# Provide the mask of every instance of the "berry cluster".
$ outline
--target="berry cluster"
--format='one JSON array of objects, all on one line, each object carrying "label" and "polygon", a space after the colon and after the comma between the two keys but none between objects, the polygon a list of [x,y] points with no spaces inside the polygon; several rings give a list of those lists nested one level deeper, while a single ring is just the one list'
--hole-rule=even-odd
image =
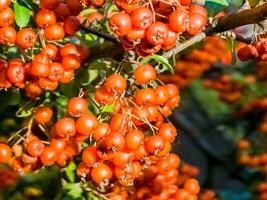
[{"label": "berry cluster", "polygon": [[179,170],[180,174],[179,172],[179,178],[177,184],[180,188],[181,187],[185,184],[185,182],[191,178],[197,178],[197,176],[198,176],[200,172],[199,168],[197,168],[197,167],[184,162],[183,162],[180,167]]},{"label": "berry cluster", "polygon": [[256,67],[257,77],[261,80],[265,80],[267,77],[267,63],[265,62],[258,62],[255,67]]},{"label": "berry cluster", "polygon": [[[129,5],[119,0],[114,3],[123,11],[113,14],[109,19],[110,30],[121,39],[120,40],[124,48],[128,50],[134,49],[139,55],[144,56],[157,52],[161,49],[168,50],[173,48],[176,44],[179,35],[185,33],[185,32],[190,35],[196,35],[204,28],[207,22],[207,12],[205,8],[199,5],[193,4],[189,1],[182,2],[176,1],[171,2],[163,1],[152,1],[148,6],[136,7],[136,1],[132,1]],[[133,8],[130,8],[132,3]]]},{"label": "berry cluster", "polygon": [[240,60],[242,61],[246,61],[250,59],[256,59],[259,61],[267,61],[267,43],[266,38],[260,38],[255,44],[251,44],[247,45],[242,48],[241,48],[237,51],[237,55]]},{"label": "berry cluster", "polygon": [[180,162],[179,158],[174,154],[169,154],[165,159],[159,160],[155,164],[148,167],[135,183],[136,189],[135,199],[141,200],[144,199],[175,199],[179,200],[186,199],[197,199],[197,196],[200,190],[198,182],[194,179],[190,179],[186,180],[184,184],[178,187],[176,184],[179,179],[178,176],[179,172],[177,168]]},{"label": "berry cluster", "polygon": [[233,103],[237,101],[242,97],[242,93],[244,86],[243,84],[233,81],[231,76],[227,74],[224,74],[219,77],[219,78],[215,80],[207,79],[204,80],[204,86],[207,88],[212,88],[218,91],[219,93],[220,99],[229,103]]},{"label": "berry cluster", "polygon": [[[257,188],[254,189],[254,191],[256,199],[264,200],[267,199],[267,186],[266,182],[267,168],[267,155],[266,150],[265,150],[257,144],[253,144],[250,140],[246,139],[242,139],[237,143],[237,147],[239,156],[239,164],[248,167],[257,172],[259,172],[262,174],[261,177],[261,182],[258,183]],[[262,145],[265,146],[265,144]]]},{"label": "berry cluster", "polygon": [[12,170],[4,167],[1,167],[0,170],[0,188],[3,188],[12,186],[17,182],[18,178],[18,174]]},{"label": "berry cluster", "polygon": [[[70,14],[78,14],[82,8],[79,1],[68,1],[65,3],[59,3],[59,1],[41,1],[41,8],[36,14],[35,18],[37,26],[35,30],[31,28],[21,28],[18,32],[11,26],[14,22],[14,14],[12,9],[8,7],[11,1],[6,1],[0,12],[0,44],[8,46],[14,45],[16,44],[24,59],[18,58],[8,60],[0,59],[0,88],[6,89],[15,86],[18,88],[25,88],[25,89],[29,97],[38,97],[42,92],[42,90],[55,90],[59,83],[67,83],[71,81],[74,75],[74,70],[80,67],[82,61],[83,61],[89,56],[89,52],[88,48],[82,45],[75,45],[70,43],[60,44],[56,41],[64,39],[66,34],[69,35],[73,35],[78,29],[80,23],[77,17]],[[35,56],[32,52],[36,52]],[[35,49],[38,49],[37,53]]]},{"label": "berry cluster", "polygon": [[256,169],[260,171],[265,175],[267,174],[267,153],[264,152],[260,154],[250,155],[249,153],[253,147],[250,141],[245,139],[243,139],[239,141],[237,145],[237,149],[239,150],[239,163],[242,165]]},{"label": "berry cluster", "polygon": [[267,182],[265,181],[260,182],[257,186],[257,195],[259,198],[257,199],[262,200],[266,200],[267,198]]},{"label": "berry cluster", "polygon": [[[131,184],[138,175],[142,168],[149,164],[149,160],[162,158],[170,152],[171,148],[171,144],[174,140],[176,135],[176,129],[171,123],[164,123],[164,117],[161,111],[166,115],[179,103],[179,95],[178,90],[174,85],[159,86],[152,88],[145,88],[136,91],[134,98],[128,97],[126,91],[127,83],[125,78],[118,74],[113,74],[106,78],[105,84],[96,90],[95,97],[95,101],[102,107],[114,104],[113,114],[107,122],[98,123],[92,132],[84,128],[77,130],[78,134],[85,134],[91,133],[96,145],[87,147],[82,154],[82,161],[79,165],[77,172],[80,176],[86,178],[90,177],[95,183],[102,187],[109,185],[114,175],[118,183],[125,186]],[[156,79],[156,73],[153,67],[149,65],[138,65],[134,73],[136,84],[143,85],[148,83]],[[88,122],[88,125],[93,124]]]},{"label": "berry cluster", "polygon": [[231,64],[231,54],[224,39],[213,37],[207,37],[201,49],[195,49],[177,61],[175,67],[174,65],[175,74],[171,75],[167,74],[163,74],[159,75],[159,78],[166,83],[173,83],[179,87],[179,88],[183,88],[189,85],[192,81],[201,76],[205,72],[218,62],[222,63],[226,65]]},{"label": "berry cluster", "polygon": [[[80,153],[81,148],[80,143],[76,142],[73,138],[67,138],[59,137],[63,134],[73,134],[73,128],[75,128],[75,122],[70,118],[63,118],[58,120],[55,124],[55,129],[53,126],[50,132],[51,138],[49,142],[43,141],[36,136],[32,134],[32,127],[28,127],[28,130],[24,137],[13,145],[12,149],[6,144],[0,144],[1,154],[1,163],[9,163],[14,171],[21,173],[30,172],[28,171],[36,170],[43,166],[50,166],[56,163],[58,166],[62,167],[66,166],[67,162]],[[45,127],[50,122],[53,116],[53,110],[47,106],[41,106],[36,109],[34,116],[35,122],[36,123]],[[23,140],[22,145],[18,144]],[[14,157],[12,159],[12,153],[14,153]],[[71,126],[73,121],[74,127]],[[32,122],[28,123],[32,126]],[[53,132],[56,131],[56,134]]]},{"label": "berry cluster", "polygon": [[258,111],[258,112],[260,111],[262,115],[259,125],[259,130],[264,133],[267,133],[267,112],[266,114],[267,106],[267,98],[264,97],[264,98],[255,99],[252,101],[244,105],[243,106],[241,111],[242,115],[246,115],[252,112]]},{"label": "berry cluster", "polygon": [[[88,111],[88,102],[81,96],[71,98],[68,102],[67,107],[67,116],[59,119],[54,123],[52,121],[53,113],[52,109],[46,106],[41,106],[36,109],[34,116],[34,123],[39,124],[49,138],[49,141],[43,141],[35,135],[31,134],[31,128],[29,128],[25,136],[14,145],[12,150],[7,144],[0,144],[0,163],[10,163],[13,169],[22,173],[37,169],[43,166],[49,166],[55,164],[63,168],[71,160],[81,152],[81,143],[86,141],[90,144],[82,152],[82,158],[77,168],[77,175],[84,179],[91,180],[100,188],[104,189],[113,184],[118,184],[122,186],[127,186],[132,185],[137,178],[140,178],[140,173],[149,166],[156,163],[158,167],[162,163],[169,164],[173,163],[170,169],[171,174],[164,174],[164,176],[171,178],[173,184],[177,181],[179,158],[174,154],[169,154],[171,149],[171,145],[177,135],[176,128],[170,123],[165,121],[165,116],[171,115],[172,110],[179,104],[179,92],[176,86],[171,84],[154,86],[152,83],[156,81],[156,71],[150,64],[138,64],[133,74],[134,84],[129,85],[123,75],[117,74],[112,74],[107,77],[103,85],[96,89],[95,96],[92,100],[99,108],[100,113],[98,117]],[[113,109],[109,113],[101,112],[107,106],[113,106]],[[18,143],[23,140],[23,145]],[[196,190],[192,194],[197,195]]]}]

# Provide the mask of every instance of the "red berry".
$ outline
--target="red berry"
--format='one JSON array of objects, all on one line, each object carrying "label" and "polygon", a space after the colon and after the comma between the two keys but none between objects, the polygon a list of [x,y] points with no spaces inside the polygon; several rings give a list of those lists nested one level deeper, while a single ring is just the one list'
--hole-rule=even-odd
[{"label": "red berry", "polygon": [[55,127],[56,135],[60,137],[61,138],[70,137],[75,135],[76,133],[75,121],[73,119],[65,117],[60,119],[56,122]]},{"label": "red berry", "polygon": [[125,90],[127,86],[127,84],[125,78],[118,74],[113,74],[109,76],[106,80],[105,86],[108,92],[113,92],[118,94],[122,94]]},{"label": "red berry", "polygon": [[53,165],[56,161],[57,157],[57,153],[55,149],[51,147],[47,146],[47,148],[46,146],[40,157],[40,160],[44,166],[49,166]]},{"label": "red berry", "polygon": [[115,14],[110,17],[109,22],[110,28],[113,32],[115,34],[118,36],[125,36],[130,31],[132,27],[132,23],[131,18],[128,14],[120,12]]},{"label": "red berry", "polygon": [[150,65],[139,65],[135,70],[134,75],[135,79],[138,84],[145,84],[156,79],[156,74],[157,76],[155,69]]},{"label": "red berry", "polygon": [[154,22],[146,31],[146,38],[148,42],[154,45],[160,45],[164,43],[167,38],[168,34],[168,29],[166,25],[164,23],[160,22]]},{"label": "red berry", "polygon": [[39,123],[46,123],[50,121],[53,115],[53,111],[50,107],[46,106],[40,106],[42,107],[38,107],[35,112],[34,117],[35,115],[35,120]]},{"label": "red berry", "polygon": [[88,109],[88,104],[86,100],[80,97],[74,97],[70,99],[67,106],[67,110],[69,115],[76,117],[78,117],[82,115],[87,113]]},{"label": "red berry", "polygon": [[83,116],[79,117],[77,121],[76,122],[76,129],[79,134],[86,136],[90,135],[94,131],[97,126],[98,122],[97,118],[92,114],[84,114]]},{"label": "red berry", "polygon": [[10,160],[12,155],[12,151],[10,147],[6,144],[2,143],[0,143],[0,163],[6,163]]}]

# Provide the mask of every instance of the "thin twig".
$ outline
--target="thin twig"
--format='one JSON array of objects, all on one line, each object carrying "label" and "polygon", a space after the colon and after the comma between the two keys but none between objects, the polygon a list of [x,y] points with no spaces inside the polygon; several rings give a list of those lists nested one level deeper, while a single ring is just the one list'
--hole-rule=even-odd
[{"label": "thin twig", "polygon": [[23,136],[19,135],[19,133],[27,129],[27,127],[23,127],[23,128],[12,134],[12,135],[7,141],[8,144],[11,140],[12,142],[12,139],[16,136],[22,137]]},{"label": "thin twig", "polygon": [[86,32],[89,33],[91,33],[97,36],[113,43],[119,47],[122,47],[120,42],[116,37],[112,36],[109,35],[99,31],[97,29],[89,27],[87,27],[83,25],[81,25],[80,28]]},{"label": "thin twig", "polygon": [[93,189],[87,185],[83,185],[84,190],[88,192],[90,192],[101,198],[105,200],[109,200],[109,198],[105,196],[105,195],[100,193],[94,189]]}]

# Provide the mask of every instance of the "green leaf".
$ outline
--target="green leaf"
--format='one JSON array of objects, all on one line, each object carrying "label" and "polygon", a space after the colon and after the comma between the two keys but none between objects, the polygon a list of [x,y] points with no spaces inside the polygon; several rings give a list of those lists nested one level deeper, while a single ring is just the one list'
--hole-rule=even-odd
[{"label": "green leaf", "polygon": [[163,68],[163,71],[167,70],[171,72],[172,73],[174,73],[173,67],[171,65],[168,60],[164,57],[160,55],[154,55],[146,57],[141,61],[141,62],[145,64],[150,62],[148,61],[154,60],[162,64]]},{"label": "green leaf", "polygon": [[248,83],[245,77],[242,73],[236,72],[234,72],[231,76],[232,80],[235,82],[243,84],[247,84]]},{"label": "green leaf", "polygon": [[69,181],[73,183],[75,180],[75,172],[76,166],[74,162],[73,162],[69,163],[69,164],[65,169],[66,175],[69,180]]},{"label": "green leaf", "polygon": [[261,0],[248,0],[249,3],[251,8],[256,6],[260,1]]},{"label": "green leaf", "polygon": [[106,105],[102,108],[102,112],[106,112],[110,113],[114,111],[114,105]]},{"label": "green leaf", "polygon": [[221,11],[226,7],[230,5],[229,4],[227,0],[206,0],[205,3],[205,8],[207,9],[209,16],[213,16],[220,12]]},{"label": "green leaf", "polygon": [[82,86],[86,86],[88,85],[97,78],[99,74],[99,70],[97,69],[91,69],[81,68],[77,70],[76,74],[76,78],[75,80],[79,82]]},{"label": "green leaf", "polygon": [[17,2],[14,3],[15,20],[16,24],[21,28],[25,27],[29,23],[30,17],[30,9],[29,9],[26,7],[22,5],[21,5]]},{"label": "green leaf", "polygon": [[100,200],[100,198],[95,195],[91,192],[88,192],[87,195],[87,200]]},{"label": "green leaf", "polygon": [[237,59],[236,58],[235,45],[235,41],[233,37],[227,37],[226,40],[226,44],[228,48],[231,52],[232,62],[232,64],[235,64]]},{"label": "green leaf", "polygon": [[220,100],[218,92],[212,89],[210,89],[204,88],[202,81],[198,80],[196,80],[191,84],[190,89],[194,99],[198,102],[199,106],[204,110],[211,119],[221,120],[228,116],[230,113],[230,107],[224,102]]},{"label": "green leaf", "polygon": [[262,97],[266,95],[266,86],[265,88],[264,84],[256,83],[252,84],[250,84],[249,83],[248,88],[252,94],[253,95],[257,97]]},{"label": "green leaf", "polygon": [[77,95],[80,89],[78,84],[73,79],[72,81],[66,84],[60,84],[60,93],[69,98],[73,97],[73,96]]},{"label": "green leaf", "polygon": [[79,183],[68,183],[64,185],[63,184],[63,189],[67,194],[68,196],[73,198],[76,199],[80,198],[82,197],[83,189],[81,188],[81,184]]}]

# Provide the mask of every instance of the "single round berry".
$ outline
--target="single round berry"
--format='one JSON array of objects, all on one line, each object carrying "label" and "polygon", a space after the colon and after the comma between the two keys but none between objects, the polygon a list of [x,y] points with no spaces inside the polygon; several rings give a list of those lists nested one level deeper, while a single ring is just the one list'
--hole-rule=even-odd
[{"label": "single round berry", "polygon": [[53,115],[53,111],[50,107],[46,106],[40,106],[42,107],[38,107],[36,110],[34,115],[36,122],[43,124],[49,122],[51,119]]},{"label": "single round berry", "polygon": [[69,115],[76,117],[78,117],[86,113],[87,113],[88,109],[88,104],[86,100],[80,97],[74,97],[70,99],[67,106],[67,110]]},{"label": "single round berry", "polygon": [[91,172],[91,176],[93,181],[97,184],[100,184],[105,181],[109,181],[112,177],[113,174],[111,168],[107,165],[103,163],[102,163],[98,166],[93,168]]},{"label": "single round berry", "polygon": [[150,65],[139,65],[135,70],[134,75],[135,79],[138,84],[145,84],[156,79],[156,74],[157,76],[155,69]]},{"label": "single round berry", "polygon": [[113,74],[109,76],[106,80],[105,86],[108,92],[114,92],[112,93],[122,94],[125,90],[127,86],[127,85],[126,81],[124,77],[118,74]]},{"label": "single round berry", "polygon": [[10,147],[6,144],[2,143],[0,143],[0,163],[6,163],[10,160],[12,155],[12,151]]},{"label": "single round berry", "polygon": [[44,150],[40,156],[40,160],[43,165],[45,166],[49,166],[53,165],[56,161],[57,157],[57,153],[55,149],[49,146],[46,146]]},{"label": "single round berry", "polygon": [[60,119],[56,122],[55,127],[56,135],[60,137],[61,138],[71,137],[75,135],[76,133],[75,121],[73,119],[65,117]]}]

